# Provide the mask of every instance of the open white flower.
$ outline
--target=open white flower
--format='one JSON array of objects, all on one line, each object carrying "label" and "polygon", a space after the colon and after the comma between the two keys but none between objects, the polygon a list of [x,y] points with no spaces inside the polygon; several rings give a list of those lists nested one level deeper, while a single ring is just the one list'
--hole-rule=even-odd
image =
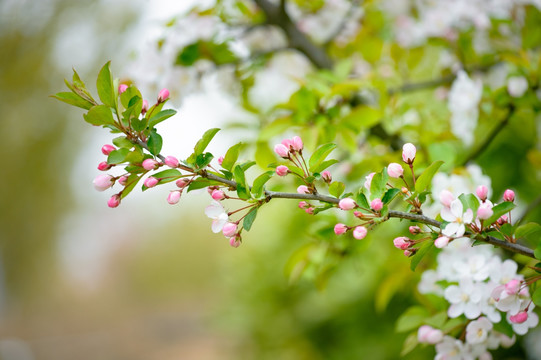
[{"label": "open white flower", "polygon": [[205,208],[205,213],[209,218],[213,219],[211,228],[214,233],[218,233],[222,231],[222,229],[229,219],[226,211],[223,207],[221,203],[215,200],[213,200],[210,205]]},{"label": "open white flower", "polygon": [[480,318],[469,323],[466,328],[466,342],[473,345],[482,343],[486,341],[489,333],[492,329],[493,325],[491,321],[484,317],[480,317]]},{"label": "open white flower", "polygon": [[446,221],[451,222],[443,229],[442,233],[447,236],[452,237],[460,237],[464,235],[465,231],[465,224],[470,224],[473,219],[473,212],[471,209],[467,209],[466,212],[463,212],[463,206],[460,200],[456,199],[457,200],[452,201],[450,208],[444,207],[441,212],[441,217]]},{"label": "open white flower", "polygon": [[468,278],[464,278],[459,281],[459,285],[452,285],[445,289],[444,294],[445,299],[449,301],[451,305],[448,310],[448,316],[451,318],[455,318],[463,314],[469,319],[476,319],[481,313],[480,302],[482,298],[482,291],[478,285]]}]

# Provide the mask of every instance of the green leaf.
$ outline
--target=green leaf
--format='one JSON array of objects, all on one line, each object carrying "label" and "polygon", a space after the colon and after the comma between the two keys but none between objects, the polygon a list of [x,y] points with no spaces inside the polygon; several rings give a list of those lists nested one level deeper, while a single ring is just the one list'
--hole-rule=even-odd
[{"label": "green leaf", "polygon": [[381,199],[383,196],[385,192],[388,179],[387,173],[385,168],[383,171],[375,174],[372,179],[370,189],[370,196],[372,200],[376,199],[377,198]]},{"label": "green leaf", "polygon": [[480,204],[478,198],[474,195],[470,193],[468,194],[462,194],[458,197],[464,207],[464,209],[471,209],[475,215]]},{"label": "green leaf", "polygon": [[416,268],[422,259],[430,250],[435,249],[434,243],[433,242],[428,240],[424,242],[424,243],[420,248],[415,255],[412,256],[410,267],[413,272]]},{"label": "green leaf", "polygon": [[312,171],[315,173],[320,173],[329,167],[339,162],[339,161],[334,159],[330,159],[330,160],[323,161],[323,162],[318,165],[319,166],[314,167]]},{"label": "green leaf", "polygon": [[233,172],[234,178],[237,183],[237,193],[240,199],[250,199],[251,197],[248,191],[246,183],[244,171],[240,165],[236,165],[238,166],[235,166]]},{"label": "green leaf", "polygon": [[416,331],[412,333],[408,335],[408,336],[404,342],[400,355],[402,357],[406,356],[409,353],[414,350],[417,345],[419,344],[418,339],[417,331]]},{"label": "green leaf", "polygon": [[431,183],[432,179],[436,173],[443,163],[443,161],[437,161],[432,163],[429,167],[425,169],[421,175],[417,178],[415,186],[415,191],[420,193],[427,189],[428,187]]},{"label": "green leaf", "polygon": [[71,105],[88,110],[94,105],[90,102],[84,99],[78,95],[72,92],[60,92],[58,93],[52,96],[52,97]]},{"label": "green leaf", "polygon": [[213,128],[208,130],[204,133],[202,137],[197,143],[194,148],[194,152],[196,155],[202,154],[212,139],[220,129],[218,128]]},{"label": "green leaf", "polygon": [[181,177],[182,175],[180,171],[176,169],[168,169],[156,173],[151,175],[154,177],[158,179],[159,179],[159,184],[162,184],[174,181]]},{"label": "green leaf", "polygon": [[523,238],[530,239],[535,236],[535,238],[538,238],[541,231],[541,226],[537,223],[532,222],[519,226],[516,230],[515,235],[517,239]]},{"label": "green leaf", "polygon": [[195,164],[197,168],[202,169],[206,167],[211,162],[214,157],[213,154],[206,152],[208,153],[200,154],[196,157],[196,159]]},{"label": "green leaf", "polygon": [[320,145],[312,155],[309,160],[309,166],[310,172],[314,172],[314,169],[318,168],[321,164],[331,152],[335,149],[337,145],[332,143],[331,143]]},{"label": "green leaf", "polygon": [[121,193],[121,199],[125,198],[135,187],[142,177],[136,174],[131,174],[128,178],[127,182],[125,183],[127,184],[124,188]]},{"label": "green leaf", "polygon": [[399,192],[400,194],[400,189],[394,188],[390,188],[392,189],[387,190],[382,199],[382,201],[385,205],[386,204],[392,201]]},{"label": "green leaf", "polygon": [[192,181],[188,187],[187,192],[200,189],[205,188],[211,185],[211,182],[207,179],[201,178],[195,179],[197,180]]},{"label": "green leaf", "polygon": [[263,194],[263,189],[264,185],[267,181],[271,179],[274,174],[274,171],[268,171],[258,176],[254,181],[251,191],[255,198],[260,198]]},{"label": "green leaf", "polygon": [[256,162],[254,161],[249,161],[241,164],[240,165],[244,171],[246,171],[250,168],[256,164]]},{"label": "green leaf", "polygon": [[98,94],[102,102],[107,106],[113,108],[117,108],[117,99],[115,95],[115,90],[114,88],[112,75],[110,71],[110,61],[103,66],[98,75],[97,82],[97,88]]},{"label": "green leaf", "polygon": [[442,311],[425,320],[425,324],[429,325],[435,328],[440,329],[443,327],[448,317],[447,315],[447,311]]},{"label": "green leaf", "polygon": [[224,157],[224,159],[221,166],[225,169],[230,171],[237,160],[239,156],[240,151],[241,147],[242,149],[243,143],[239,143],[230,147],[227,151]]},{"label": "green leaf", "polygon": [[123,92],[120,96],[120,100],[122,105],[126,110],[129,106],[129,104],[132,98],[137,97],[142,99],[143,97],[140,92],[135,86],[132,85],[127,88],[125,92]]},{"label": "green leaf", "polygon": [[532,295],[532,300],[535,305],[539,307],[541,307],[541,287],[538,287],[534,292]]},{"label": "green leaf", "polygon": [[145,118],[140,119],[136,118],[132,118],[131,123],[132,129],[139,132],[145,130],[147,127],[147,119]]},{"label": "green leaf", "polygon": [[329,193],[337,198],[339,198],[342,193],[344,192],[345,188],[345,184],[341,182],[337,181],[333,182],[332,182],[329,187]]},{"label": "green leaf", "polygon": [[148,139],[147,143],[150,153],[156,156],[160,153],[162,147],[163,141],[161,136],[155,131],[151,131],[150,135]]},{"label": "green leaf", "polygon": [[130,151],[126,148],[120,148],[120,149],[112,151],[108,156],[107,161],[108,164],[119,164],[125,161],[126,157]]},{"label": "green leaf", "polygon": [[149,124],[147,125],[151,128],[152,128],[159,123],[173,116],[177,113],[177,111],[173,109],[167,109],[159,112],[155,114],[149,119]]},{"label": "green leaf", "polygon": [[256,207],[254,207],[246,216],[243,221],[243,228],[247,231],[249,231],[250,230],[255,219],[257,215],[257,212],[258,208]]},{"label": "green leaf", "polygon": [[359,192],[355,198],[356,204],[365,209],[370,209],[370,205],[364,193],[360,191]]},{"label": "green leaf", "polygon": [[264,169],[270,164],[275,161],[275,156],[273,152],[265,141],[259,141],[256,143],[255,160],[256,161],[258,166]]},{"label": "green leaf", "polygon": [[398,319],[396,323],[395,330],[397,332],[404,332],[412,330],[418,327],[424,323],[425,319],[429,317],[428,310],[420,306],[412,306],[405,311]]},{"label": "green leaf", "polygon": [[508,323],[505,317],[504,316],[500,322],[493,325],[495,331],[502,333],[506,335],[511,338],[515,335],[514,331],[511,324]]},{"label": "green leaf", "polygon": [[114,138],[112,142],[113,142],[114,145],[120,148],[126,148],[130,149],[130,148],[134,147],[134,144],[124,136],[119,136],[121,137]]},{"label": "green leaf", "polygon": [[541,242],[540,242],[534,251],[534,255],[536,259],[541,260]]},{"label": "green leaf", "polygon": [[483,223],[487,224],[491,224],[495,222],[503,215],[515,208],[515,204],[511,202],[504,202],[502,203],[497,205],[492,208],[494,214]]},{"label": "green leaf", "polygon": [[98,105],[92,107],[88,112],[88,113],[83,115],[85,121],[91,124],[96,126],[109,125],[114,125],[113,116],[111,110],[108,106],[104,105]]}]

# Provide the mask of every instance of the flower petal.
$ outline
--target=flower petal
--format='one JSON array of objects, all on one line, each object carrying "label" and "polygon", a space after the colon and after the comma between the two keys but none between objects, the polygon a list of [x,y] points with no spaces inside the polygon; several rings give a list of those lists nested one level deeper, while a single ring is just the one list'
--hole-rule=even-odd
[{"label": "flower petal", "polygon": [[462,202],[458,199],[454,200],[453,200],[450,207],[451,211],[451,213],[456,217],[454,218],[458,218],[462,217],[463,213],[463,207]]},{"label": "flower petal", "polygon": [[456,216],[453,215],[450,209],[451,208],[444,207],[441,212],[441,216],[443,220],[450,222],[452,222],[456,220]]},{"label": "flower petal", "polygon": [[459,227],[459,224],[455,222],[451,222],[443,229],[442,233],[447,236],[451,237],[455,235]]},{"label": "flower petal", "polygon": [[467,209],[462,218],[463,219],[463,223],[470,224],[472,222],[473,218],[473,213],[472,209]]}]

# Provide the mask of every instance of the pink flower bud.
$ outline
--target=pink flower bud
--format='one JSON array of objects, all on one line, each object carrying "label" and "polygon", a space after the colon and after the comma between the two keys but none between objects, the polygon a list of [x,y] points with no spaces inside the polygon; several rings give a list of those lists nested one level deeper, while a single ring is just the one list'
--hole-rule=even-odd
[{"label": "pink flower bud", "polygon": [[402,165],[401,165],[397,163],[390,163],[388,166],[387,171],[388,175],[393,178],[400,178],[403,174],[404,171]]},{"label": "pink flower bud", "polygon": [[363,218],[363,213],[360,211],[354,211],[353,213],[355,217],[359,218]]},{"label": "pink flower bud", "polygon": [[143,100],[142,105],[141,114],[145,115],[146,113],[149,109],[149,104],[147,100]]},{"label": "pink flower bud", "polygon": [[508,222],[508,216],[506,215],[502,215],[497,221],[498,225],[500,225],[500,226]]},{"label": "pink flower bud", "polygon": [[406,250],[410,245],[411,240],[407,237],[398,237],[393,240],[393,242],[394,246],[399,249],[404,250]]},{"label": "pink flower bud", "polygon": [[476,194],[479,198],[481,200],[484,202],[487,198],[488,193],[488,189],[486,186],[482,185],[479,185],[476,190]]},{"label": "pink flower bud", "polygon": [[516,324],[520,324],[525,322],[528,318],[528,316],[527,312],[523,311],[521,312],[520,312],[515,315],[510,316],[509,319],[512,323]]},{"label": "pink flower bud", "polygon": [[510,295],[516,294],[518,293],[520,289],[521,281],[517,279],[513,279],[511,280],[505,284],[505,291]]},{"label": "pink flower bud", "polygon": [[230,240],[230,246],[235,247],[233,248],[238,248],[240,246],[241,242],[240,238],[235,237],[231,237]]},{"label": "pink flower bud", "polygon": [[231,222],[227,222],[223,227],[222,231],[224,236],[227,237],[231,237],[235,235],[237,231],[237,224]]},{"label": "pink flower bud", "polygon": [[109,164],[105,161],[99,163],[97,169],[101,171],[106,171],[113,167],[113,165],[111,164]]},{"label": "pink flower bud", "polygon": [[100,175],[93,180],[93,184],[96,190],[100,191],[101,192],[113,186],[114,182],[113,177],[110,175]]},{"label": "pink flower bud", "polygon": [[309,194],[310,192],[307,186],[303,185],[300,185],[297,189],[297,193],[302,194]]},{"label": "pink flower bud", "polygon": [[345,234],[343,233],[347,232],[348,228],[345,224],[339,223],[335,225],[334,230],[335,234],[338,235]]},{"label": "pink flower bud", "polygon": [[189,179],[185,178],[181,178],[176,181],[176,186],[182,189],[189,185],[189,184],[191,181]]},{"label": "pink flower bud", "polygon": [[280,176],[286,176],[289,172],[289,171],[288,167],[284,165],[281,165],[276,168],[276,174]]},{"label": "pink flower bud", "polygon": [[157,185],[159,181],[157,178],[151,176],[146,179],[145,178],[144,184],[147,188],[151,188]]},{"label": "pink flower bud", "polygon": [[408,188],[404,187],[403,188],[402,186],[401,191],[403,194],[408,194],[409,192]]},{"label": "pink flower bud", "polygon": [[112,145],[108,144],[105,144],[101,149],[102,153],[107,156],[108,155],[113,151],[117,149]]},{"label": "pink flower bud", "polygon": [[208,186],[207,188],[207,192],[210,194],[208,195],[212,195],[213,191],[221,189],[218,187],[220,186],[215,185],[213,186]]},{"label": "pink flower bud", "polygon": [[211,194],[211,197],[215,200],[219,201],[224,199],[225,197],[225,193],[221,190],[213,190]]},{"label": "pink flower bud", "polygon": [[282,144],[289,150],[287,151],[293,150],[293,140],[291,139],[285,139],[281,141],[281,145]]},{"label": "pink flower bud", "polygon": [[274,149],[275,153],[281,157],[284,158],[288,158],[289,154],[289,150],[285,145],[281,144],[277,144]]},{"label": "pink flower bud", "polygon": [[120,84],[118,87],[118,93],[121,94],[125,92],[127,90],[128,86],[129,85],[124,84]]},{"label": "pink flower bud", "polygon": [[148,171],[153,170],[158,168],[159,164],[156,160],[149,158],[147,159],[145,159],[142,163],[142,167],[146,170]]},{"label": "pink flower bud", "polygon": [[434,245],[438,248],[442,248],[446,246],[447,246],[448,242],[449,244],[450,238],[445,236],[440,236],[434,241]]},{"label": "pink flower bud", "polygon": [[164,161],[164,163],[168,166],[172,168],[177,168],[179,165],[179,161],[176,157],[172,156],[167,156]]},{"label": "pink flower bud", "polygon": [[356,204],[354,200],[350,198],[344,198],[340,200],[338,205],[340,209],[345,210],[351,210],[355,208],[356,206]]},{"label": "pink flower bud", "polygon": [[506,190],[505,191],[503,197],[504,201],[511,202],[513,202],[515,198],[515,194],[513,190],[508,189]]},{"label": "pink flower bud", "polygon": [[167,202],[172,205],[177,204],[179,201],[181,197],[181,191],[171,191],[168,196],[167,198]]},{"label": "pink flower bud", "polygon": [[367,233],[367,231],[366,227],[362,226],[356,226],[353,232],[353,237],[358,240],[360,240],[366,237]]},{"label": "pink flower bud", "polygon": [[444,206],[449,207],[454,199],[454,195],[448,190],[443,190],[440,192],[439,199],[440,201]]},{"label": "pink flower bud", "polygon": [[492,204],[489,203],[491,202],[483,202],[479,207],[477,211],[477,218],[481,220],[485,220],[489,218],[493,215]]},{"label": "pink flower bud", "polygon": [[222,166],[224,160],[224,156],[220,156],[217,161],[220,166]]},{"label": "pink flower bud", "polygon": [[403,149],[402,156],[404,162],[408,164],[412,164],[414,162],[416,155],[416,148],[413,144],[409,143],[407,143],[403,145]]},{"label": "pink flower bud", "polygon": [[161,103],[168,99],[170,94],[168,89],[164,88],[159,93],[157,101],[159,103]]},{"label": "pink flower bud", "polygon": [[314,213],[315,208],[310,206],[311,207],[306,208],[305,211],[307,214],[311,215],[315,214]]},{"label": "pink flower bud", "polygon": [[292,147],[294,151],[301,152],[303,149],[303,143],[302,139],[298,136],[294,136],[292,139]]},{"label": "pink flower bud", "polygon": [[414,235],[418,234],[422,232],[421,228],[418,226],[410,226],[409,228],[409,232],[413,235]]},{"label": "pink flower bud", "polygon": [[111,208],[115,208],[119,206],[121,199],[119,194],[114,194],[108,201],[108,206]]},{"label": "pink flower bud", "polygon": [[412,250],[408,249],[407,249],[405,250],[404,250],[403,254],[405,255],[403,256],[410,257],[415,254],[414,253]]},{"label": "pink flower bud", "polygon": [[382,199],[377,198],[373,200],[372,200],[370,204],[371,209],[372,209],[375,211],[379,211],[383,208],[383,204],[381,200]]},{"label": "pink flower bud", "polygon": [[299,208],[302,209],[309,207],[309,204],[305,201],[300,201],[298,205]]},{"label": "pink flower bud", "polygon": [[117,180],[118,182],[121,186],[126,186],[127,184],[128,178],[129,177],[124,175],[122,176]]},{"label": "pink flower bud", "polygon": [[325,182],[330,184],[332,181],[332,176],[330,172],[326,170],[321,173],[321,176],[322,178]]},{"label": "pink flower bud", "polygon": [[435,329],[430,326],[426,325],[424,325],[419,328],[418,333],[418,341],[421,343],[436,344],[442,341],[443,339],[443,333],[441,330]]}]

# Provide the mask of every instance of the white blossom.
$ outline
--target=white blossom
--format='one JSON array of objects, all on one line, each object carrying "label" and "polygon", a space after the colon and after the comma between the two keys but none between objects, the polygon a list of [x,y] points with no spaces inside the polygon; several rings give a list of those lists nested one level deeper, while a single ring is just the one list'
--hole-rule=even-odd
[{"label": "white blossom", "polygon": [[215,200],[212,200],[211,204],[205,208],[205,213],[209,218],[213,219],[211,228],[214,233],[218,233],[222,231],[223,226],[227,223],[229,219],[228,214],[223,207],[221,203]]},{"label": "white blossom", "polygon": [[481,99],[482,91],[482,84],[480,80],[475,81],[469,78],[466,72],[459,71],[449,93],[448,107],[451,112],[451,131],[468,146],[473,143],[474,135],[474,131],[477,125],[478,115],[478,106]]},{"label": "white blossom", "polygon": [[467,209],[464,213],[462,203],[459,199],[455,199],[457,200],[452,201],[450,208],[444,207],[441,212],[441,217],[446,221],[451,222],[443,229],[442,233],[447,236],[452,237],[460,237],[464,235],[465,231],[465,224],[470,224],[473,219],[473,212],[471,209]]}]

